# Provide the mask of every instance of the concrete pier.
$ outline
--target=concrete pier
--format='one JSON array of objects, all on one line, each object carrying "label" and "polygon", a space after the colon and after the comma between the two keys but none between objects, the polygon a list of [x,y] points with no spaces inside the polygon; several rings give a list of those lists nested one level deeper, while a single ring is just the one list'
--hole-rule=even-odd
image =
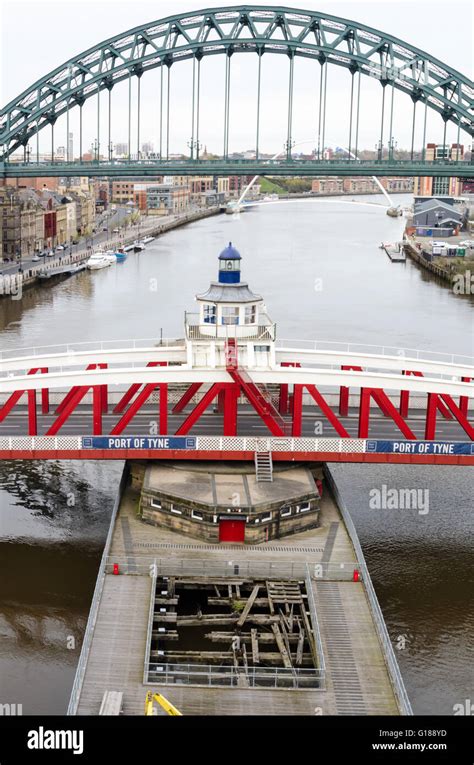
[{"label": "concrete pier", "polygon": [[[207,544],[169,530],[144,524],[138,516],[139,495],[136,483],[124,476],[111,523],[69,707],[68,714],[98,715],[105,692],[123,692],[123,715],[143,715],[146,691],[152,688],[165,695],[184,715],[339,714],[411,714],[411,709],[358,543],[353,543],[354,530],[348,528],[334,494],[331,474],[327,472],[321,507],[321,522],[318,528],[260,545]],[[149,658],[150,619],[153,609],[156,571],[172,576],[198,571],[201,579],[211,571],[251,573],[258,570],[260,577],[298,577],[304,568],[308,573],[309,599],[315,604],[319,644],[323,655],[324,679],[319,688],[309,690],[195,686],[191,684],[144,684],[144,669]]]}]

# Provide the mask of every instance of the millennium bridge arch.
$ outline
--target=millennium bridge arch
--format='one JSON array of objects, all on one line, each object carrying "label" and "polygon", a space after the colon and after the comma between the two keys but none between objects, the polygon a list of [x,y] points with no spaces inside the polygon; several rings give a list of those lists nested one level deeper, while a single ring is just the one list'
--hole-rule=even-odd
[{"label": "millennium bridge arch", "polygon": [[[97,99],[97,161],[102,146],[107,142],[100,137],[100,94],[107,90],[109,101],[108,152],[111,161],[111,95],[117,83],[128,80],[130,95],[133,80],[137,83],[137,158],[140,159],[140,85],[142,76],[148,71],[159,68],[161,73],[160,142],[159,159],[169,158],[169,128],[164,142],[163,130],[169,122],[169,98],[165,115],[163,105],[163,75],[170,72],[173,65],[185,60],[192,60],[192,132],[190,144],[190,160],[199,159],[200,65],[204,57],[225,55],[225,66],[223,160],[229,155],[231,59],[236,53],[252,53],[258,57],[258,96],[255,131],[257,161],[259,157],[260,89],[261,65],[263,55],[275,54],[287,56],[289,64],[288,88],[282,97],[287,110],[286,159],[290,159],[293,142],[293,74],[295,57],[301,57],[316,61],[319,78],[319,100],[317,134],[317,159],[324,146],[328,66],[345,67],[351,75],[350,108],[347,129],[349,151],[357,155],[360,90],[362,76],[375,78],[382,86],[380,146],[384,146],[384,121],[389,121],[388,138],[390,149],[393,115],[393,95],[397,90],[405,94],[413,104],[411,155],[413,161],[416,113],[424,106],[420,119],[424,122],[423,147],[426,143],[426,115],[428,109],[439,114],[444,125],[444,144],[447,124],[457,125],[458,145],[461,131],[474,136],[473,110],[473,83],[464,75],[427,53],[393,36],[356,22],[319,12],[274,6],[245,5],[182,13],[139,26],[103,41],[66,62],[38,80],[0,111],[0,147],[4,162],[22,146],[26,156],[30,140],[49,127],[51,131],[52,159],[54,163],[54,125],[64,114],[69,126],[69,112],[78,108],[80,115],[80,154],[82,158],[82,107],[90,99]],[[131,133],[131,115],[129,111],[128,128],[128,157],[132,158]],[[384,95],[391,90],[392,102]]]}]

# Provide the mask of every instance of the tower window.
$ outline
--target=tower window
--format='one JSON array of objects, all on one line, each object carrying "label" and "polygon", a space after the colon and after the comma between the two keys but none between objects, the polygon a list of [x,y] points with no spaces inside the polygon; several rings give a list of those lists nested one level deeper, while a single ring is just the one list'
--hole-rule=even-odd
[{"label": "tower window", "polygon": [[227,325],[235,325],[239,324],[239,306],[222,306],[222,324]]},{"label": "tower window", "polygon": [[246,306],[245,309],[245,324],[251,324],[255,323],[256,319],[256,308],[255,304],[250,306]]},{"label": "tower window", "polygon": [[203,315],[204,323],[209,323],[216,324],[216,305],[212,304],[204,305],[203,311]]}]

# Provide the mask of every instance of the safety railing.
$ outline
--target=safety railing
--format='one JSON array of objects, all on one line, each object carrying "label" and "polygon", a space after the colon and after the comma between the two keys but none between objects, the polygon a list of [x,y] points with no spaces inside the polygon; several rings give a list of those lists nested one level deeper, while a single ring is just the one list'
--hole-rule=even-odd
[{"label": "safety railing", "polygon": [[83,641],[67,711],[67,715],[75,715],[77,711],[89,655],[94,630],[101,600],[105,578],[106,561],[110,550],[115,522],[122,497],[128,479],[129,471],[129,464],[125,463],[119,485],[119,487],[113,508],[108,532],[100,564]]},{"label": "safety railing", "polygon": [[379,638],[384,654],[392,683],[398,702],[400,710],[404,715],[412,715],[413,711],[403,680],[393,647],[370,575],[354,524],[332,474],[329,467],[325,465],[325,474],[329,485],[343,519],[357,558],[358,563],[362,571],[362,578]]},{"label": "safety railing", "polygon": [[344,353],[365,354],[396,357],[400,359],[407,357],[422,361],[436,361],[454,364],[474,364],[474,356],[435,351],[396,347],[387,345],[365,344],[350,342],[324,340],[280,339],[276,341],[276,349],[291,348],[302,350],[312,350],[318,352],[332,351]]},{"label": "safety railing", "polygon": [[106,574],[113,574],[117,565],[119,574],[128,575],[141,575],[161,577],[177,576],[202,577],[218,577],[223,578],[242,577],[272,579],[297,579],[308,583],[308,578],[337,581],[353,581],[355,570],[362,577],[362,569],[357,562],[329,563],[278,560],[274,561],[237,559],[233,557],[230,561],[225,555],[225,549],[220,553],[218,547],[215,552],[220,555],[219,560],[182,558],[173,559],[145,556],[108,556],[104,570]]},{"label": "safety railing", "polygon": [[151,663],[149,667],[147,684],[152,685],[186,685],[238,687],[242,688],[243,680],[246,687],[268,689],[303,690],[324,690],[324,671],[320,669],[300,668],[289,669],[277,667],[235,667],[231,665],[202,665],[187,663]]},{"label": "safety railing", "polygon": [[85,341],[39,346],[7,348],[0,351],[0,361],[20,358],[24,356],[29,357],[48,355],[67,354],[121,350],[136,350],[166,346],[171,346],[180,341],[182,342],[184,338],[170,338],[152,337],[150,338],[118,339],[89,341]]}]

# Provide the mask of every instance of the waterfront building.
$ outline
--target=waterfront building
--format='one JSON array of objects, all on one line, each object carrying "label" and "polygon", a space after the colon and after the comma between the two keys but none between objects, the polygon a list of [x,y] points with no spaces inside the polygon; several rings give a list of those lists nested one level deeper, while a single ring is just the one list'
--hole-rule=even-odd
[{"label": "waterfront building", "polygon": [[146,208],[150,214],[161,215],[174,215],[182,213],[188,208],[190,196],[188,186],[179,186],[163,184],[155,184],[147,187],[146,192]]},{"label": "waterfront building", "polygon": [[433,236],[437,233],[433,229],[438,229],[442,230],[444,236],[458,232],[463,225],[465,218],[465,210],[460,209],[437,199],[432,198],[415,204],[413,216],[413,224],[416,228],[418,235],[424,235]]},{"label": "waterfront building", "polygon": [[[416,176],[414,179],[414,188],[413,192],[415,197],[434,197],[438,198],[449,197],[459,197],[462,193],[462,179],[455,177],[440,177]],[[429,161],[443,160],[460,161],[464,158],[464,145],[455,143],[450,146],[431,143],[428,143],[425,150],[425,159]]]}]

